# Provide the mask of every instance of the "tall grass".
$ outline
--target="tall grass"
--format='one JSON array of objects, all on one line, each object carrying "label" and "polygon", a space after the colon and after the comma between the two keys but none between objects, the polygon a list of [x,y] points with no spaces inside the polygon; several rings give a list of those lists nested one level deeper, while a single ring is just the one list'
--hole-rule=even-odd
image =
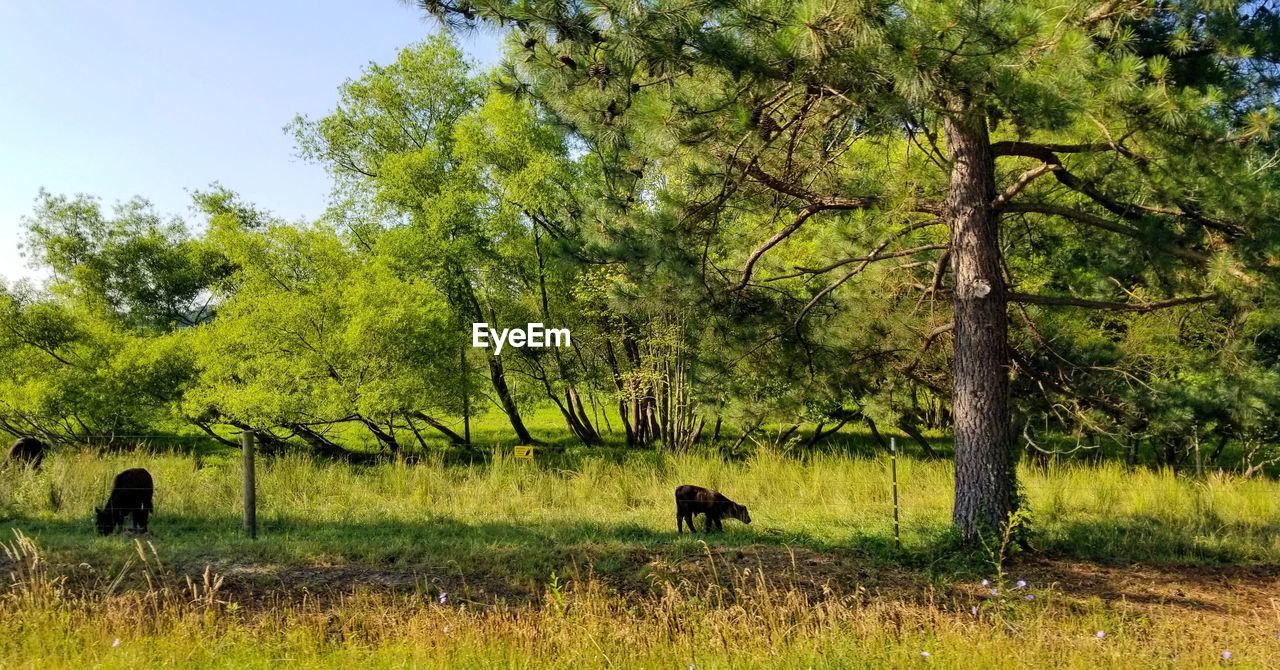
[{"label": "tall grass", "polygon": [[[91,509],[105,500],[114,474],[128,467],[146,466],[156,479],[156,516],[152,524],[153,541],[177,560],[261,558],[279,562],[345,561],[412,564],[468,560],[479,549],[509,563],[502,569],[532,576],[544,574],[567,549],[582,548],[604,556],[636,547],[693,549],[692,536],[676,536],[672,490],[680,483],[694,483],[715,488],[750,507],[754,523],[748,528],[732,522],[712,542],[723,545],[765,544],[822,549],[854,547],[876,552],[892,543],[892,510],[887,463],[882,459],[818,454],[795,458],[765,450],[740,463],[697,454],[659,456],[640,452],[619,461],[589,457],[545,465],[512,460],[499,453],[475,467],[447,465],[435,459],[412,465],[351,466],[291,456],[260,463],[258,497],[262,539],[254,543],[239,537],[240,477],[236,459],[178,455],[59,453],[47,460],[42,473],[9,470],[0,475],[0,522],[38,536],[50,552],[69,561],[91,556],[122,559],[128,553],[118,537],[101,539],[91,533]],[[1168,562],[1280,562],[1280,482],[1214,473],[1200,479],[1107,464],[1061,466],[1047,472],[1024,468],[1020,479],[1039,543],[1051,552],[1102,559]],[[944,548],[952,500],[952,470],[949,462],[906,459],[899,464],[903,543],[907,557]]]},{"label": "tall grass", "polygon": [[[995,606],[956,583],[990,574],[969,560],[947,569],[952,470],[946,461],[899,461],[904,550],[892,550],[892,515],[887,462],[873,458],[817,454],[796,458],[765,450],[740,463],[697,454],[515,461],[497,453],[474,467],[427,462],[357,467],[296,456],[262,461],[259,470],[260,540],[245,540],[239,531],[239,468],[233,455],[56,453],[39,473],[11,469],[0,474],[0,529],[15,529],[0,564],[0,667],[143,667],[173,665],[216,667],[467,667],[810,668],[881,667],[1153,667],[1214,665],[1228,649],[1239,667],[1261,667],[1280,655],[1280,615],[1216,623],[1213,612],[1187,627],[1185,613],[1154,617],[1150,610],[1059,593],[1053,584],[1036,585],[1038,598]],[[1050,554],[1153,563],[1280,563],[1280,483],[1215,473],[1199,479],[1109,465],[1079,465],[1019,473],[1038,543]],[[404,572],[414,580],[396,589],[338,588],[319,595],[277,592],[280,581],[226,588],[221,577],[257,566],[307,569],[332,565]],[[152,535],[142,540],[94,535],[90,512],[105,499],[114,473],[139,465],[153,472],[157,488]],[[672,491],[681,482],[713,486],[752,508],[753,525],[726,524],[726,533],[705,538],[676,535]],[[892,592],[875,585],[877,574],[840,573],[836,590],[803,576],[814,556],[846,556],[851,552],[890,571],[904,566],[922,576]],[[730,559],[763,549],[792,560],[792,566]]]}]

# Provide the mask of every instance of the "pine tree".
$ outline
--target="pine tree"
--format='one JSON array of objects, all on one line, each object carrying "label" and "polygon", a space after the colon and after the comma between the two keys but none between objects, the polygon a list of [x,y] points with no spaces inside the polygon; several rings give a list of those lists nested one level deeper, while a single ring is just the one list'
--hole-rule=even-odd
[{"label": "pine tree", "polygon": [[[611,168],[618,208],[677,206],[681,223],[706,235],[721,255],[708,263],[737,261],[737,271],[716,269],[726,296],[762,289],[773,255],[814,228],[857,216],[872,222],[882,239],[865,254],[792,269],[806,285],[818,278],[825,282],[798,314],[801,322],[871,264],[907,255],[932,269],[917,287],[925,300],[950,299],[951,320],[926,337],[925,348],[950,332],[956,475],[954,526],[970,541],[1003,522],[1019,505],[1009,407],[1009,304],[1143,311],[1216,300],[1261,286],[1274,245],[1275,177],[1268,159],[1276,89],[1277,19],[1266,3],[1213,1],[1037,0],[650,0],[420,0],[421,8],[453,25],[491,24],[511,30],[506,85],[553,108]],[[1009,263],[1028,247],[1008,231],[1015,224],[1030,231],[1069,226],[1150,272],[1117,291],[1050,282],[1043,293],[1022,293]],[[704,224],[742,204],[759,208],[765,202],[786,219],[768,233]]]}]

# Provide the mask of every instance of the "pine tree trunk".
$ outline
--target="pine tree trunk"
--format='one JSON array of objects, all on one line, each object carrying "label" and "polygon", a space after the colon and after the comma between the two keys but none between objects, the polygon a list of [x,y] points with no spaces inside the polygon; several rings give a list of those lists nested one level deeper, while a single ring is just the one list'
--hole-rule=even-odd
[{"label": "pine tree trunk", "polygon": [[1016,506],[1016,455],[1012,447],[1008,398],[1009,393],[1006,294],[1001,268],[998,221],[993,209],[995,194],[994,162],[983,114],[960,104],[945,121],[945,133],[952,164],[945,214],[950,228],[954,282],[954,401],[953,414],[956,485],[952,524],[972,543],[984,529],[999,529]]}]

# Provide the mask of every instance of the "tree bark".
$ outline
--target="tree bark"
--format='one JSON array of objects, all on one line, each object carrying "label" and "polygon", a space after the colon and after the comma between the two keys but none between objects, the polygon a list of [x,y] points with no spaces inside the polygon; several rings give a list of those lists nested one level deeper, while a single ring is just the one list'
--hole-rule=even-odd
[{"label": "tree bark", "polygon": [[460,435],[438,420],[420,411],[416,411],[411,413],[412,418],[418,418],[447,437],[455,445],[470,445],[467,435]]},{"label": "tree bark", "polygon": [[533,444],[533,439],[524,425],[514,398],[506,382],[504,366],[500,357],[492,354],[487,356],[492,385],[515,432],[521,444]]},{"label": "tree bark", "polygon": [[953,295],[954,325],[953,337],[955,473],[956,485],[952,522],[968,542],[976,542],[983,531],[1001,528],[1017,505],[1015,459],[1008,406],[1009,378],[1006,301],[1008,293],[1002,277],[998,220],[993,208],[996,196],[994,161],[984,115],[965,103],[953,105],[952,113],[944,120],[945,134],[952,164],[944,215],[950,228],[952,268],[955,285]]},{"label": "tree bark", "polygon": [[930,444],[918,428],[911,421],[904,417],[898,421],[897,426],[900,429],[915,441],[921,447],[925,454],[926,458],[933,459],[938,458],[938,454],[933,450]]}]

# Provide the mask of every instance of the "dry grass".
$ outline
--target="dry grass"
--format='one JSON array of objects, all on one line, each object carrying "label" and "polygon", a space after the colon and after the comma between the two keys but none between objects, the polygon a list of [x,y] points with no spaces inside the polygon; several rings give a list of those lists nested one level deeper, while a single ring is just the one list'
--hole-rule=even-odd
[{"label": "dry grass", "polygon": [[77,667],[419,667],[423,668],[570,667],[678,668],[1019,667],[1215,667],[1229,649],[1233,667],[1265,667],[1280,654],[1280,618],[1257,622],[1257,627],[1224,630],[1102,603],[1073,600],[1046,587],[1019,589],[1017,598],[980,600],[977,612],[927,590],[917,602],[906,602],[866,592],[813,594],[788,583],[787,575],[735,567],[705,556],[718,575],[713,583],[670,581],[653,597],[624,598],[592,579],[549,578],[541,601],[504,607],[464,602],[449,595],[358,591],[329,597],[267,598],[244,605],[224,595],[217,576],[207,572],[202,579],[180,579],[160,565],[152,547],[135,541],[132,569],[145,577],[147,588],[118,592],[118,579],[105,577],[91,588],[70,591],[44,568],[37,546],[20,533],[6,548],[15,565],[9,588],[0,597],[0,667]]}]

